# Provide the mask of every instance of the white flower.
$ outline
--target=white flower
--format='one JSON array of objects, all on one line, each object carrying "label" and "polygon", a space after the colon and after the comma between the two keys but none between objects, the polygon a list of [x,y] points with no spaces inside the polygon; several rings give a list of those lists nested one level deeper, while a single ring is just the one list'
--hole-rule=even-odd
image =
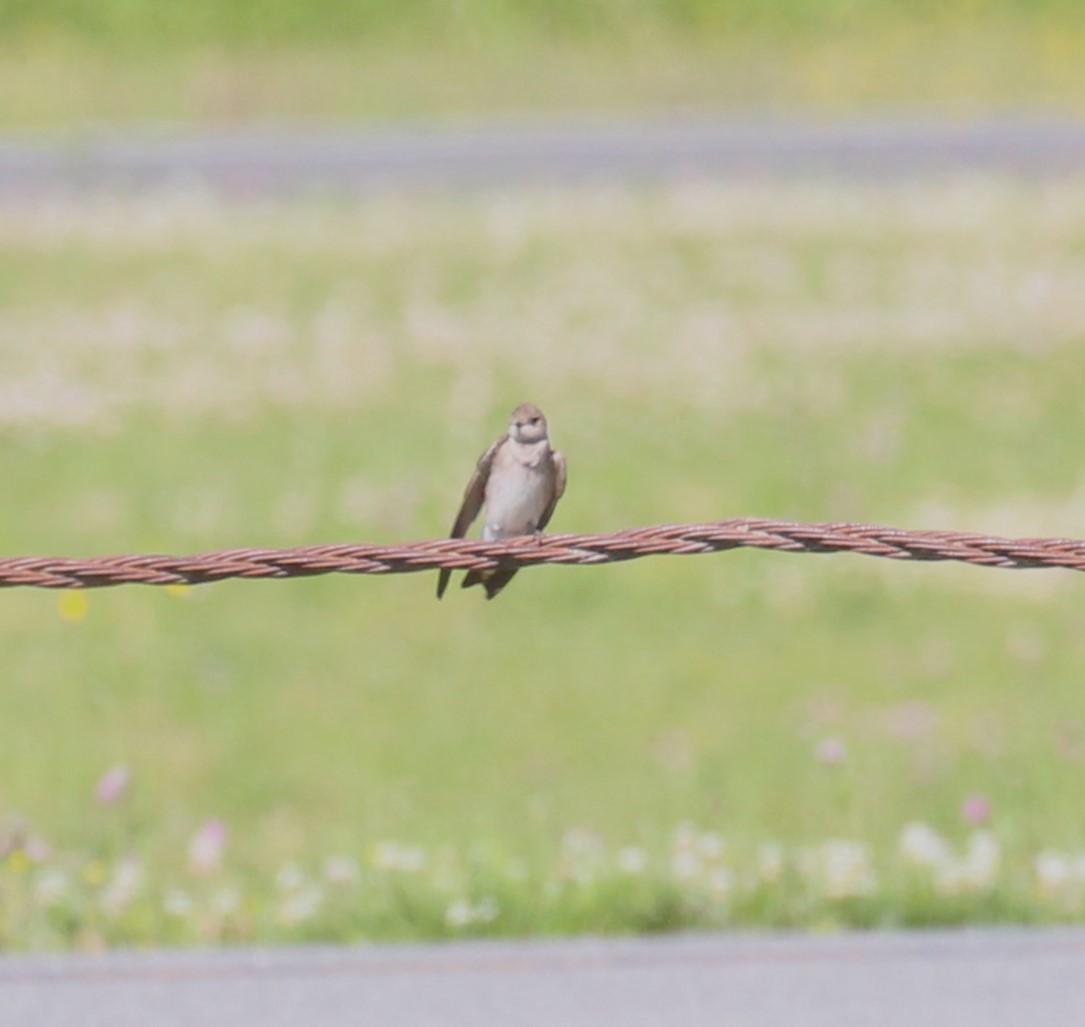
[{"label": "white flower", "polygon": [[917,866],[936,867],[944,865],[950,858],[950,848],[944,838],[928,825],[921,822],[914,821],[907,824],[902,830],[899,841],[899,852],[909,862]]},{"label": "white flower", "polygon": [[683,821],[676,826],[674,834],[674,840],[673,844],[675,849],[693,849],[697,847],[698,841],[698,832],[695,824],[689,821]]},{"label": "white flower", "polygon": [[495,899],[491,897],[485,897],[476,906],[463,899],[452,902],[446,909],[445,920],[449,926],[458,928],[463,927],[476,923],[489,923],[499,915],[499,907]]},{"label": "white flower", "polygon": [[118,914],[124,911],[135,897],[142,885],[143,877],[143,869],[139,861],[133,857],[128,857],[121,860],[116,866],[112,877],[99,898],[99,903],[102,909],[113,914]]},{"label": "white flower", "polygon": [[676,825],[672,851],[672,873],[677,880],[690,881],[699,876],[702,870],[702,858],[701,837],[695,825],[687,820]]},{"label": "white flower", "polygon": [[311,919],[319,909],[323,901],[324,895],[322,889],[314,884],[286,895],[279,908],[278,917],[280,922],[287,925],[295,925]]},{"label": "white flower", "polygon": [[993,887],[1000,867],[1001,853],[999,843],[990,831],[976,831],[971,836],[962,865],[963,875],[973,887],[980,889]]},{"label": "white flower", "polygon": [[693,849],[679,849],[674,852],[672,859],[672,871],[675,878],[680,881],[691,881],[699,876],[702,869],[702,861],[700,855]]},{"label": "white flower", "polygon": [[163,901],[163,909],[168,915],[179,918],[186,918],[193,911],[193,903],[191,898],[184,892],[178,889],[171,889],[165,895]]},{"label": "white flower", "polygon": [[224,887],[217,890],[212,897],[211,906],[215,913],[221,916],[228,916],[233,913],[239,908],[242,898],[238,889],[231,887]]},{"label": "white flower", "polygon": [[580,884],[592,882],[603,867],[604,859],[604,847],[598,835],[585,829],[575,828],[564,832],[561,845],[561,875]]},{"label": "white flower", "polygon": [[701,835],[699,839],[698,846],[701,853],[706,859],[713,860],[717,860],[721,858],[725,849],[725,843],[723,838],[720,834],[713,832],[708,832]]},{"label": "white flower", "polygon": [[475,908],[474,912],[476,921],[481,922],[492,922],[498,915],[499,911],[499,907],[495,899],[491,897],[484,897]]},{"label": "white flower", "polygon": [[779,881],[783,873],[784,867],[784,848],[778,843],[770,842],[760,845],[758,852],[758,875],[764,883],[773,884]]},{"label": "white flower", "polygon": [[722,900],[728,897],[733,891],[735,880],[733,872],[725,867],[717,867],[709,873],[707,883],[709,892],[716,898]]},{"label": "white flower", "polygon": [[616,859],[617,868],[623,873],[633,875],[641,874],[646,870],[648,863],[647,854],[643,848],[638,846],[628,846],[619,850]]},{"label": "white flower", "polygon": [[65,897],[69,888],[69,879],[67,873],[62,870],[53,868],[41,871],[35,876],[33,893],[36,901],[42,906],[49,907],[56,905]]},{"label": "white flower", "polygon": [[1071,882],[1074,876],[1073,866],[1070,858],[1064,853],[1048,849],[1038,853],[1034,861],[1034,870],[1040,887],[1047,892],[1059,892],[1065,889]]},{"label": "white flower", "polygon": [[323,873],[326,880],[331,883],[339,885],[349,885],[354,884],[359,880],[360,872],[357,861],[348,856],[328,857],[323,864]]},{"label": "white flower", "polygon": [[395,841],[390,840],[378,843],[374,848],[372,856],[373,866],[379,869],[394,871],[411,872],[416,872],[422,868],[425,862],[425,855],[422,848],[404,845]]},{"label": "white flower", "polygon": [[445,920],[448,925],[452,927],[461,927],[471,923],[472,917],[472,908],[470,904],[463,900],[456,900],[449,905],[445,913]]},{"label": "white flower", "polygon": [[839,899],[869,894],[875,889],[876,879],[870,860],[869,850],[864,843],[844,840],[829,840],[821,848],[821,868],[825,892],[830,898]]},{"label": "white flower", "polygon": [[276,885],[283,892],[297,891],[305,885],[307,878],[302,869],[296,863],[287,863],[281,867],[276,876]]},{"label": "white flower", "polygon": [[1000,848],[997,841],[989,831],[973,832],[963,859],[947,858],[936,870],[936,881],[938,890],[946,894],[958,894],[963,892],[989,889],[995,885],[1000,863]]}]

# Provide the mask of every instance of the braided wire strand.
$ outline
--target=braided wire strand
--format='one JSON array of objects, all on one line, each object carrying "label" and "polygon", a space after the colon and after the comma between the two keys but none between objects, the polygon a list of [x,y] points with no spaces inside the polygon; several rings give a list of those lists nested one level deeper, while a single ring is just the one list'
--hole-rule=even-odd
[{"label": "braided wire strand", "polygon": [[1085,571],[1085,540],[1062,538],[1013,539],[968,532],[913,530],[845,522],[805,523],[751,517],[696,524],[658,525],[601,534],[559,534],[486,542],[463,539],[427,540],[396,544],[340,543],[277,549],[231,549],[184,556],[137,554],[85,558],[0,556],[0,587],[101,588],[123,584],[194,585],[230,579],[279,579],[332,574],[383,574],[428,571],[443,568],[467,571],[525,567],[543,563],[595,565],[657,555],[686,555],[751,548],[800,553],[844,552],[899,560],[952,561],[1004,569],[1051,568]]}]

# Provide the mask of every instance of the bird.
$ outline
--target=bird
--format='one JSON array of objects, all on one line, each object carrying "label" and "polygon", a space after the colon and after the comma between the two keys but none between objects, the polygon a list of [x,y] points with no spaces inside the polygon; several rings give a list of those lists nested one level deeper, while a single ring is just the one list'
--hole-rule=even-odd
[{"label": "bird", "polygon": [[[463,501],[450,532],[450,538],[463,538],[484,506],[486,510],[482,533],[484,542],[543,532],[566,488],[566,463],[563,455],[551,447],[547,419],[540,409],[531,403],[523,403],[512,412],[507,433],[498,438],[481,456],[464,492]],[[461,586],[465,588],[481,583],[488,599],[493,599],[517,573],[517,568],[468,571]],[[451,575],[451,569],[440,569],[436,598],[443,597]]]}]

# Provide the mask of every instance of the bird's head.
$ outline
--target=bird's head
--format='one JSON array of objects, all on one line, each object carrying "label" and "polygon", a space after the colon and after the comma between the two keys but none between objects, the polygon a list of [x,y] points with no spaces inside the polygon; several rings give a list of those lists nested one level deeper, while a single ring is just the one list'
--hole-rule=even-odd
[{"label": "bird's head", "polygon": [[526,402],[515,409],[510,417],[509,435],[513,440],[522,443],[534,443],[544,440],[548,437],[548,428],[546,419],[541,410],[532,404]]}]

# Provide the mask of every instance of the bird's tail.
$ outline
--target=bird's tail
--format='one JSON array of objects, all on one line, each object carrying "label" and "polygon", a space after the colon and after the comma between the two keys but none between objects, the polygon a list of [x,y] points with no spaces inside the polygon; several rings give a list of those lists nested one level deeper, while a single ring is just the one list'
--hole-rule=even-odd
[{"label": "bird's tail", "polygon": [[468,571],[462,583],[462,587],[466,588],[479,584],[483,586],[487,595],[487,599],[493,599],[509,582],[516,574],[518,569],[501,569],[493,571]]},{"label": "bird's tail", "polygon": [[448,585],[451,574],[451,570],[446,568],[442,568],[439,573],[439,577],[436,594],[438,599],[441,599]]}]

